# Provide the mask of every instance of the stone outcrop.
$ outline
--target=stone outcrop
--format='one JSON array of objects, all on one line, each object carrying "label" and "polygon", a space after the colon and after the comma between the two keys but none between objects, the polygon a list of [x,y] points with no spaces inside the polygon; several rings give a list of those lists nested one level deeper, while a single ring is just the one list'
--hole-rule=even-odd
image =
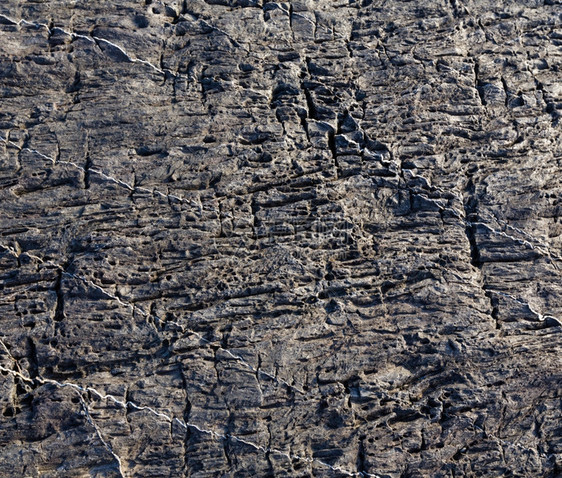
[{"label": "stone outcrop", "polygon": [[556,477],[562,474],[561,316],[562,6],[558,0],[437,0],[328,0],[276,2],[258,0],[110,1],[5,1],[0,3],[0,475],[8,477],[308,477]]}]

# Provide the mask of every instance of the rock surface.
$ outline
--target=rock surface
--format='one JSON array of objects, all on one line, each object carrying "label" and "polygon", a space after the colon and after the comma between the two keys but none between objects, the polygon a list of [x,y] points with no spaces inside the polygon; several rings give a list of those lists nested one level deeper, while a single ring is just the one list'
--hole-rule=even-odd
[{"label": "rock surface", "polygon": [[561,275],[562,259],[562,5],[558,0],[435,0],[307,0],[282,3],[258,0],[112,1],[3,1],[0,5],[0,371],[0,475],[8,477],[310,477],[501,477],[562,477]]}]

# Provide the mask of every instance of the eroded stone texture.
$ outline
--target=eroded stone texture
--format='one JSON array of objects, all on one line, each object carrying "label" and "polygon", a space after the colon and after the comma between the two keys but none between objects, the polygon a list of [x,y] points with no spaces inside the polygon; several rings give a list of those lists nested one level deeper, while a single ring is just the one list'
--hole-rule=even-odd
[{"label": "eroded stone texture", "polygon": [[561,204],[562,10],[558,1],[298,1],[224,0],[75,2],[4,0],[0,5],[0,169],[0,369],[0,476],[51,477],[378,476],[383,477],[560,476],[562,468],[560,341],[562,242]]}]

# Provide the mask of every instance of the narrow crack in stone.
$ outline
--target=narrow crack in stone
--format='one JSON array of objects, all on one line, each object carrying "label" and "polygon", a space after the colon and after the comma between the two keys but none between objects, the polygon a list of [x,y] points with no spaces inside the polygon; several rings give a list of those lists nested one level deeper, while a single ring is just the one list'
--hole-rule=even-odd
[{"label": "narrow crack in stone", "polygon": [[[184,330],[184,326],[177,322],[169,320],[164,320],[156,315],[149,312],[131,302],[124,300],[92,281],[82,276],[65,271],[63,267],[51,261],[42,259],[41,257],[25,252],[19,254],[11,247],[0,244],[0,246],[17,257],[22,254],[38,261],[43,264],[49,265],[61,271],[63,275],[77,280],[101,292],[106,296],[134,312],[139,312],[144,318],[151,318],[164,325],[171,324],[179,328],[180,330]],[[253,372],[269,378],[278,383],[302,395],[308,394],[303,390],[303,386],[293,385],[271,372],[256,368],[240,356],[223,347],[218,348],[232,358],[236,360]],[[210,345],[216,345],[216,343],[207,339],[197,331],[189,330],[189,332],[195,335],[203,342]]]},{"label": "narrow crack in stone", "polygon": [[[168,423],[176,423],[181,427],[185,429],[189,428],[210,436],[218,440],[229,440],[247,445],[256,450],[266,454],[270,453],[285,457],[289,460],[296,460],[306,462],[312,464],[316,463],[333,471],[341,472],[347,476],[361,476],[375,478],[381,478],[379,475],[362,472],[356,472],[350,471],[338,466],[333,466],[320,459],[288,453],[276,448],[268,448],[253,442],[232,434],[221,434],[211,429],[200,426],[194,423],[184,421],[178,418],[150,407],[138,404],[131,401],[123,401],[110,394],[105,394],[90,386],[82,386],[78,384],[70,382],[60,382],[55,380],[38,377],[32,379],[20,373],[0,365],[0,371],[7,373],[28,383],[32,384],[47,385],[53,385],[59,388],[70,388],[76,391],[79,395],[82,403],[83,401],[82,393],[90,393],[96,396],[102,400],[108,400],[125,409],[130,407],[140,411],[146,411],[152,415]],[[88,412],[85,413],[89,421],[96,430],[98,436],[104,445],[112,454],[119,464],[119,470],[123,477],[124,475],[121,465],[121,460],[113,451],[111,447],[104,439],[95,423]]]},{"label": "narrow crack in stone", "polygon": [[103,445],[110,453],[116,461],[118,470],[121,478],[125,478],[126,476],[123,470],[121,458],[116,453],[111,445],[103,436],[101,431],[99,427],[94,420],[89,410],[88,406],[84,400],[82,393],[76,390],[78,396],[83,410],[87,420],[94,429],[99,439]]}]

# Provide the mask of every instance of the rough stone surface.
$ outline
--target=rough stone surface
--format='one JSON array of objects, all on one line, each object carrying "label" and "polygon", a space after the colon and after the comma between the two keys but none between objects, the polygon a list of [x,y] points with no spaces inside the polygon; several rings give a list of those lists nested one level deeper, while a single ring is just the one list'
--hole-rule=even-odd
[{"label": "rough stone surface", "polygon": [[557,0],[412,0],[307,0],[282,3],[258,0],[114,1],[2,0],[0,10],[0,476],[13,477],[452,477],[562,477],[561,275],[562,259],[562,4]]}]

